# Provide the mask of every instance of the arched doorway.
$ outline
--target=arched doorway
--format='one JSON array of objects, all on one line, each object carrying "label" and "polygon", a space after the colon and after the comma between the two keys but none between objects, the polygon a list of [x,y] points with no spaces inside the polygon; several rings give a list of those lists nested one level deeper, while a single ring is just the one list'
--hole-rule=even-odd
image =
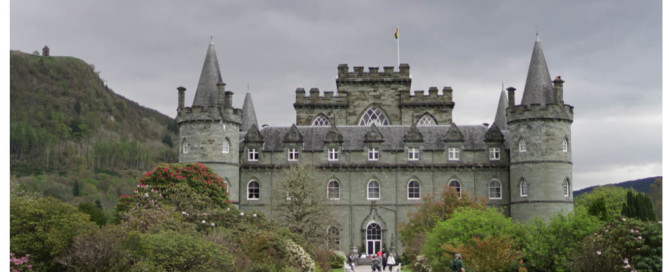
[{"label": "arched doorway", "polygon": [[371,223],[367,226],[366,233],[366,248],[367,246],[366,253],[371,256],[377,252],[382,250],[382,231],[380,226],[376,223]]}]

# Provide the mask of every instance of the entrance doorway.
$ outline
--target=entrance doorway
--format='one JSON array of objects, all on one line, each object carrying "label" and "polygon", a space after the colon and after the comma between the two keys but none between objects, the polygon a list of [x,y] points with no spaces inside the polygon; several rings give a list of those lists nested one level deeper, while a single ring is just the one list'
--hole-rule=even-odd
[{"label": "entrance doorway", "polygon": [[366,244],[367,250],[366,248],[367,255],[373,255],[377,252],[382,250],[381,227],[376,223],[372,223],[367,226],[366,237]]}]

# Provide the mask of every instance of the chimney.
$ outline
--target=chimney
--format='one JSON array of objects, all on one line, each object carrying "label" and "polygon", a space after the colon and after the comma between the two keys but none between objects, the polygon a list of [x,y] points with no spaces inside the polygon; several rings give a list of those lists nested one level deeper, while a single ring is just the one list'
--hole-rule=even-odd
[{"label": "chimney", "polygon": [[181,86],[177,88],[178,92],[178,109],[180,109],[184,107],[184,100],[186,88]]},{"label": "chimney", "polygon": [[560,104],[564,104],[563,97],[563,85],[564,81],[561,78],[561,76],[557,76],[555,80],[553,81],[555,92],[555,101]]},{"label": "chimney", "polygon": [[510,107],[515,106],[515,92],[516,88],[513,87],[509,87],[506,89],[508,92],[509,105]]}]

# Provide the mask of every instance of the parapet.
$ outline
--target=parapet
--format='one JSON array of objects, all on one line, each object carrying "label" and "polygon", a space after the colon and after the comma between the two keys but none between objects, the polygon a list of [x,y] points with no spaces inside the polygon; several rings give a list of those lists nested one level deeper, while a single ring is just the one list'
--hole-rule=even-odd
[{"label": "parapet", "polygon": [[442,94],[438,94],[438,87],[430,87],[427,94],[422,90],[418,90],[414,91],[414,95],[412,96],[409,91],[400,91],[400,105],[403,106],[454,106],[454,103],[452,99],[452,93],[453,91],[451,87],[443,87]]},{"label": "parapet", "polygon": [[212,122],[226,121],[241,124],[242,114],[242,109],[233,109],[232,113],[225,112],[221,113],[219,107],[213,106],[204,107],[200,106],[195,106],[193,107],[189,107],[179,108],[177,111],[177,115],[176,120],[178,124],[186,122],[195,122],[199,121]]},{"label": "parapet", "polygon": [[310,107],[348,107],[348,92],[340,92],[336,96],[333,91],[327,91],[323,92],[323,96],[320,96],[320,90],[317,88],[311,88],[309,91],[309,96],[306,96],[305,88],[296,88],[296,97],[294,105],[295,108]]},{"label": "parapet", "polygon": [[565,104],[548,104],[544,105],[540,104],[532,104],[530,105],[523,105],[509,106],[507,109],[507,119],[509,123],[511,123],[523,120],[543,119],[544,120],[549,119],[566,121],[570,123],[573,121],[573,106]]},{"label": "parapet", "polygon": [[410,68],[408,64],[404,63],[399,65],[399,71],[395,71],[393,66],[384,66],[382,71],[379,71],[379,67],[368,67],[368,71],[365,71],[363,66],[355,66],[352,71],[349,71],[349,66],[346,64],[342,64],[338,65],[338,74],[337,83],[346,83],[365,82],[369,81],[373,82],[394,81],[403,81],[410,82]]}]

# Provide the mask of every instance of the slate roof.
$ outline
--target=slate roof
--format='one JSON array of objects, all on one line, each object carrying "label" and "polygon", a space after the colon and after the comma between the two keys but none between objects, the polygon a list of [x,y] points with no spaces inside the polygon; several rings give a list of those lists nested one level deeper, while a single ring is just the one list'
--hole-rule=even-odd
[{"label": "slate roof", "polygon": [[493,123],[494,124],[501,130],[508,130],[508,128],[506,116],[506,109],[508,106],[508,100],[505,92],[502,89],[498,103],[495,119]]},{"label": "slate roof", "polygon": [[[400,151],[404,150],[404,137],[411,127],[406,125],[404,126],[379,126],[377,127],[383,138],[381,145],[381,149],[387,151]],[[297,128],[303,138],[303,151],[320,151],[324,150],[324,142],[325,136],[330,127],[328,126],[298,126]],[[364,136],[370,129],[370,127],[362,126],[336,126],[343,137],[342,150],[364,150],[365,147]],[[444,137],[450,126],[438,125],[440,126],[421,126],[417,127],[423,137],[423,150],[444,150]],[[484,138],[488,128],[482,125],[459,125],[458,127],[463,135],[464,139],[464,150],[485,150]],[[283,139],[291,127],[265,127],[260,130],[264,140],[263,151],[283,151],[284,146]],[[502,131],[502,132],[508,140],[508,131]]]},{"label": "slate roof", "polygon": [[242,121],[241,128],[240,126],[241,131],[246,132],[251,126],[255,124],[257,128],[258,125],[256,116],[255,111],[250,93],[246,93],[246,94],[243,105],[242,112]]},{"label": "slate roof", "polygon": [[192,106],[200,106],[205,107],[212,106],[216,106],[217,102],[218,90],[217,84],[222,82],[220,70],[212,37],[207,52],[203,66]]},{"label": "slate roof", "polygon": [[542,104],[542,105],[555,103],[554,94],[553,96],[554,89],[540,42],[537,35],[537,40],[535,41],[530,64],[527,75],[526,82],[521,104],[523,105],[538,104]]}]

